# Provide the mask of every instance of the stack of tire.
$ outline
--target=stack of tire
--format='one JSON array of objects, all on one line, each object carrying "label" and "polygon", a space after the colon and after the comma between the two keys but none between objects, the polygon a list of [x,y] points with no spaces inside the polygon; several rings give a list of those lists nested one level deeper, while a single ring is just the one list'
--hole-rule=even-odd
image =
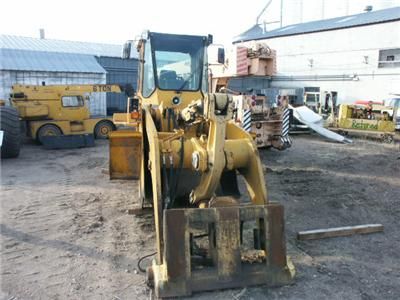
[{"label": "stack of tire", "polygon": [[19,156],[21,142],[20,137],[20,123],[19,119],[18,112],[14,107],[6,106],[0,106],[0,130],[3,131],[3,139],[1,147],[1,158],[14,158]]}]

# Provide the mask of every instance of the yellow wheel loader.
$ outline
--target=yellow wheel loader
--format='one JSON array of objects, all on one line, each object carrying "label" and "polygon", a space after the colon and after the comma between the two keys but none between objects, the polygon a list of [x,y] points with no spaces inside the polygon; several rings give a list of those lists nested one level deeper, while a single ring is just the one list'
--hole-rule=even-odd
[{"label": "yellow wheel loader", "polygon": [[[165,34],[149,32],[138,43],[140,66],[138,90],[133,109],[127,112],[132,124],[136,115],[137,129],[116,131],[110,134],[110,176],[119,179],[127,172],[126,178],[140,178],[140,196],[144,203],[153,206],[156,235],[156,253],[152,264],[147,270],[147,279],[157,298],[191,295],[193,292],[264,284],[273,286],[291,283],[295,270],[286,255],[283,206],[268,200],[263,170],[257,148],[251,135],[236,125],[232,119],[233,101],[231,95],[208,92],[207,46],[212,43],[212,36],[196,36]],[[249,201],[243,202],[237,180],[238,175],[244,180]]]}]

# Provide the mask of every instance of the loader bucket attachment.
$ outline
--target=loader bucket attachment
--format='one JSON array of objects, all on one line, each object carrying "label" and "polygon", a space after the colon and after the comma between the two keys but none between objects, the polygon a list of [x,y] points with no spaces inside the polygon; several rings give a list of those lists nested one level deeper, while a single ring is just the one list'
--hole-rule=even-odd
[{"label": "loader bucket attachment", "polygon": [[[258,285],[278,286],[290,283],[294,275],[294,267],[286,256],[284,229],[283,206],[275,203],[271,203],[264,205],[255,205],[207,208],[171,209],[164,211],[163,237],[164,243],[164,251],[161,265],[154,261],[152,266],[148,270],[148,281],[154,288],[156,297],[160,298],[169,297],[188,296],[193,292]],[[246,247],[249,243],[249,238],[245,236],[245,223],[254,224],[253,228],[247,228],[250,233],[251,247]]]},{"label": "loader bucket attachment", "polygon": [[110,179],[139,179],[142,154],[142,136],[141,132],[128,130],[121,130],[119,131],[114,131],[109,134],[110,155],[109,164]]}]

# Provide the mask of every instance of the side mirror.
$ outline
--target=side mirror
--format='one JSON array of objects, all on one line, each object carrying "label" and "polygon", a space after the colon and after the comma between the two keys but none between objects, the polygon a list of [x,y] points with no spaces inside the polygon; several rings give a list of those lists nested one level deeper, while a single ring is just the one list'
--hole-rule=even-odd
[{"label": "side mirror", "polygon": [[207,46],[208,46],[212,44],[213,44],[213,35],[209,34],[207,38]]},{"label": "side mirror", "polygon": [[127,41],[125,44],[124,42],[122,54],[122,59],[129,59],[131,57],[132,41]]},{"label": "side mirror", "polygon": [[225,49],[223,48],[218,48],[217,59],[218,63],[223,64],[225,63]]}]

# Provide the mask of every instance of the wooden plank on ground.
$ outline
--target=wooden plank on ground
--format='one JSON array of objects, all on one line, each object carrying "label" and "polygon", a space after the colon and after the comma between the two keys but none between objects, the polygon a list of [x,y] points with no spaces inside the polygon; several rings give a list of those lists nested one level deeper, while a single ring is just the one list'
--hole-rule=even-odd
[{"label": "wooden plank on ground", "polygon": [[370,233],[381,232],[384,230],[384,226],[381,224],[367,224],[365,225],[349,226],[324,229],[311,230],[307,231],[302,231],[298,232],[297,237],[298,240],[309,240],[327,238],[345,236],[356,234],[366,234]]}]

